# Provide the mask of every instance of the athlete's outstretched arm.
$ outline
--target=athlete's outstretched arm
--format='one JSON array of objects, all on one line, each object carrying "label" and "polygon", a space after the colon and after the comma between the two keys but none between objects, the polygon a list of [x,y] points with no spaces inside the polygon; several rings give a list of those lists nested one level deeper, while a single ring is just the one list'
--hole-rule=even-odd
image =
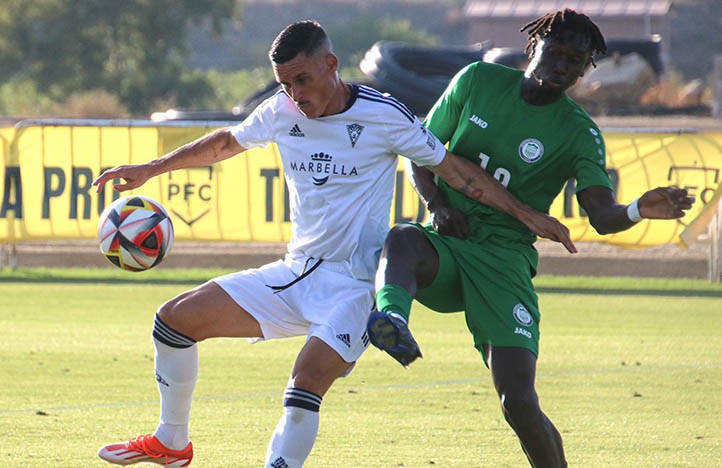
[{"label": "athlete's outstretched arm", "polygon": [[[463,193],[468,197],[478,202],[489,206],[506,213],[522,222],[536,235],[562,243],[569,252],[576,253],[576,248],[571,240],[568,229],[556,219],[546,214],[537,211],[520,201],[495,179],[478,165],[448,152],[440,165],[427,167],[453,188]],[[428,206],[434,204],[434,188],[428,185],[429,175],[423,175],[424,168],[413,166],[412,171],[412,181],[417,189],[427,191],[420,194]]]},{"label": "athlete's outstretched arm", "polygon": [[113,188],[121,192],[139,187],[152,177],[174,170],[211,165],[231,157],[246,150],[236,140],[229,128],[222,128],[180,147],[164,156],[142,164],[117,166],[104,172],[92,182],[98,192],[102,189],[105,183],[113,179],[123,179],[125,183],[115,184]]},{"label": "athlete's outstretched arm", "polygon": [[580,192],[577,196],[579,203],[588,214],[590,223],[599,234],[608,234],[622,231],[630,228],[643,218],[654,219],[675,219],[683,217],[695,201],[694,197],[688,195],[686,190],[673,187],[660,187],[647,191],[636,202],[636,207],[618,204],[610,188],[599,186],[592,186]]}]

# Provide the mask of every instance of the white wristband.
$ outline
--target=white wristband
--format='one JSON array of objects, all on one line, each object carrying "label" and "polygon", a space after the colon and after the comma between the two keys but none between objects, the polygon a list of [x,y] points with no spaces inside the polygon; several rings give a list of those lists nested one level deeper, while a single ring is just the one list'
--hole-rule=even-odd
[{"label": "white wristband", "polygon": [[630,203],[627,207],[627,216],[631,221],[636,223],[642,220],[643,218],[640,213],[638,205],[639,198]]}]

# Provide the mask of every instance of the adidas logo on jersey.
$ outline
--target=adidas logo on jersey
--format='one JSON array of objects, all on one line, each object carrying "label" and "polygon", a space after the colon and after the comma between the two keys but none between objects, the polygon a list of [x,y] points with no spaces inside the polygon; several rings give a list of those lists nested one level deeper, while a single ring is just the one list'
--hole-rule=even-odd
[{"label": "adidas logo on jersey", "polygon": [[305,137],[305,135],[301,130],[297,123],[291,129],[289,132],[289,136],[296,137]]},{"label": "adidas logo on jersey", "polygon": [[336,337],[338,339],[344,343],[348,347],[352,346],[351,345],[350,340],[350,335],[346,333],[344,334],[337,334]]}]

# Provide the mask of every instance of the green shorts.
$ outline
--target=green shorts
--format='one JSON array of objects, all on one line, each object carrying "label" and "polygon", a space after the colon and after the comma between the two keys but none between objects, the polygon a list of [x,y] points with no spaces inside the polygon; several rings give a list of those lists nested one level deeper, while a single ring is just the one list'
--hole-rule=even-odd
[{"label": "green shorts", "polygon": [[490,236],[481,243],[477,243],[438,234],[431,226],[417,225],[425,234],[439,254],[439,270],[431,285],[417,291],[415,299],[427,307],[438,312],[451,312],[464,311],[467,325],[474,338],[474,345],[486,361],[483,345],[525,348],[538,355],[540,317],[537,296],[532,283],[532,269],[537,265],[530,265],[528,257],[521,249],[508,248],[508,243]]}]

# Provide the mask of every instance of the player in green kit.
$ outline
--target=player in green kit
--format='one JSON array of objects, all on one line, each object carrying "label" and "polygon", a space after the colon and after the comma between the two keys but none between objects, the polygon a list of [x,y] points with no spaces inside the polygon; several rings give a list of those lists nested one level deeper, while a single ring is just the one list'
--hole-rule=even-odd
[{"label": "player in green kit", "polygon": [[[532,467],[566,467],[561,435],[540,408],[534,385],[538,350],[540,313],[532,279],[536,272],[538,254],[533,245],[537,237],[522,224],[505,214],[471,200],[442,181],[435,182],[432,172],[420,167],[411,168],[414,185],[430,211],[431,225],[422,226],[411,224],[395,226],[386,239],[376,280],[378,312],[374,312],[367,323],[371,342],[406,366],[422,354],[407,326],[413,298],[437,312],[465,311],[466,321],[477,348],[490,369],[506,420],[515,432]],[[527,50],[532,61],[525,72],[493,64],[475,63],[460,71],[428,115],[426,125],[454,153],[480,164],[520,200],[545,213],[570,178],[576,178],[577,199],[595,229],[603,234],[626,230],[644,218],[673,219],[682,217],[695,200],[683,190],[666,186],[650,190],[628,206],[617,204],[605,166],[605,147],[601,132],[584,110],[564,94],[593,62],[593,54],[607,51],[600,29],[585,15],[567,9],[547,14],[523,27],[529,34]]]}]

